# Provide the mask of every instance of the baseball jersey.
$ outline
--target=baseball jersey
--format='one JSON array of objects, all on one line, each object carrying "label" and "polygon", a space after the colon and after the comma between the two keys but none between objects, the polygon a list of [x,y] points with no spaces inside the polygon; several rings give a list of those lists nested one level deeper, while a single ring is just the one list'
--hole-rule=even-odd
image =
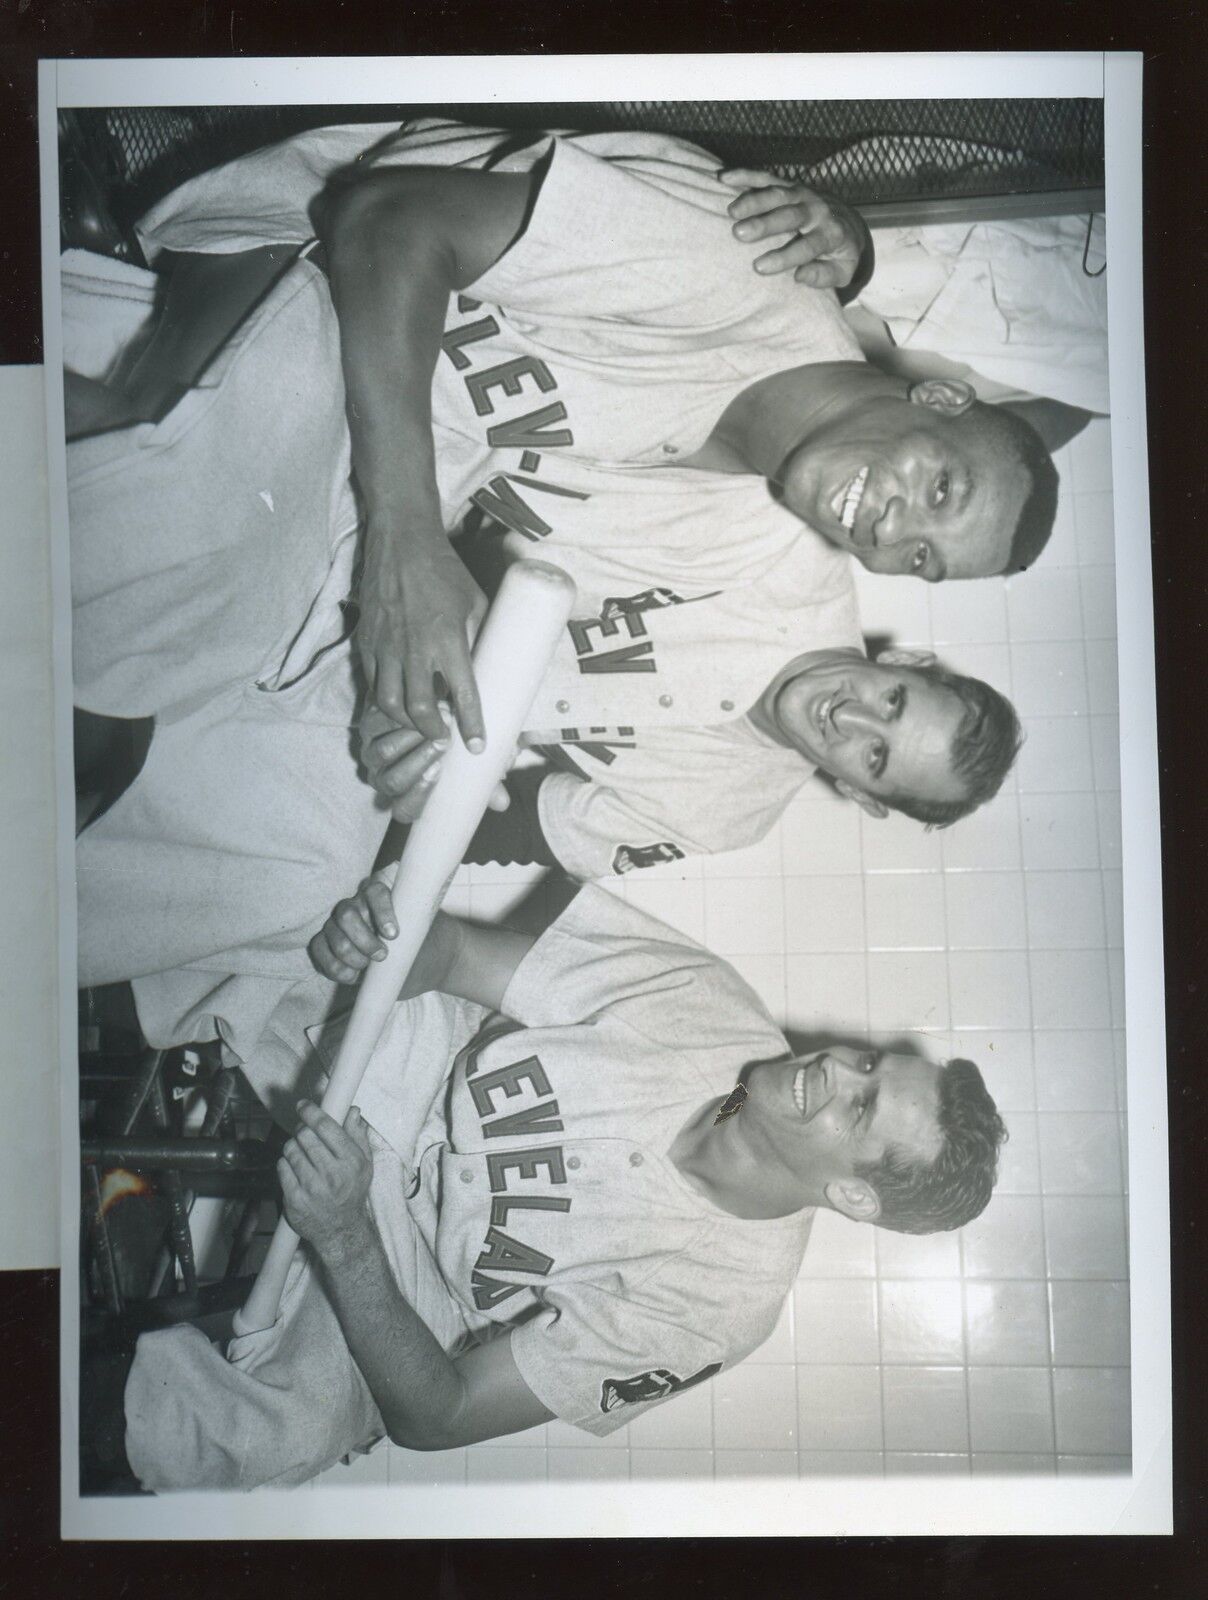
[{"label": "baseball jersey", "polygon": [[[455,528],[472,508],[493,520],[512,555],[538,551],[572,573],[589,615],[617,592],[690,584],[700,593],[762,573],[802,532],[802,523],[771,497],[761,479],[675,467],[703,444],[729,403],[751,383],[802,364],[864,359],[833,294],[751,272],[752,251],[732,240],[725,209],[734,194],[717,180],[715,158],[677,139],[642,133],[516,135],[423,118],[415,123],[316,130],[206,173],[166,197],[139,225],[145,249],[227,251],[275,241],[305,243],[314,236],[309,212],[328,179],[346,168],[418,165],[540,172],[540,186],[523,233],[477,281],[451,298],[431,393],[436,469],[446,527]],[[817,538],[809,541],[824,576],[831,551]],[[323,466],[314,460],[299,467],[311,475]]]},{"label": "baseball jersey", "polygon": [[[814,651],[864,648],[850,563],[839,551],[821,585],[813,555],[798,540],[761,579],[700,599],[667,591],[612,600],[590,622],[572,621],[533,704],[526,744],[542,747],[556,769],[541,783],[537,801],[542,834],[563,867],[577,878],[592,879],[679,857],[743,847],[762,839],[815,769],[804,756],[759,732],[745,714],[788,662]],[[552,713],[550,725],[531,729]]]},{"label": "baseball jersey", "polygon": [[[711,1203],[685,1181],[668,1154],[677,1133],[706,1103],[729,1095],[743,1066],[784,1055],[787,1046],[757,997],[732,969],[698,945],[598,887],[587,886],[518,964],[497,1017],[436,995],[396,1008],[357,1100],[366,1119],[402,1156],[412,1175],[407,1205],[465,1326],[483,1332],[509,1327],[515,1363],[534,1394],[559,1418],[596,1434],[605,1435],[645,1408],[738,1362],[768,1337],[801,1263],[813,1211],[762,1221],[741,1220]],[[339,1027],[322,1039],[329,1059]],[[464,1041],[449,1066],[449,1041]]]},{"label": "baseball jersey", "polygon": [[[208,174],[169,197],[143,226],[149,248],[227,250],[313,236],[309,207],[332,173],[372,149],[371,160],[548,163],[526,232],[472,289],[478,308],[452,304],[435,382],[441,486],[449,517],[471,505],[504,531],[505,554],[535,550],[570,570],[580,595],[573,627],[532,719],[539,740],[569,748],[581,771],[613,779],[589,794],[558,779],[541,798],[550,841],[569,870],[589,877],[669,851],[727,848],[758,836],[810,769],[780,747],[757,748],[744,728],[697,734],[741,717],[776,670],[805,649],[859,643],[848,560],[776,503],[763,480],[660,465],[699,444],[730,398],[760,376],[800,362],[858,355],[831,295],[760,277],[730,235],[712,159],[677,141],[637,134],[524,140],[431,123],[404,129],[321,130]],[[160,1042],[223,1032],[236,1051],[266,1013],[290,942],[304,967],[306,941],[372,858],[386,821],[348,756],[357,693],[343,610],[354,566],[337,323],[317,267],[299,259],[253,313],[226,355],[161,423],[74,445],[72,526],[91,529],[88,644],[75,630],[91,709],[117,716],[156,714],[157,734],[139,780],[80,840],[81,963],[91,982],[133,976],[143,1026]],[[205,626],[182,635],[172,624],[212,593]],[[150,552],[153,584],[138,570],[106,586],[132,552]],[[263,636],[246,639],[261,594],[275,599]],[[548,533],[514,510],[511,492],[540,507]],[[321,426],[297,419],[322,391]],[[267,395],[272,399],[273,449],[262,449]],[[534,423],[530,404],[567,412]],[[303,359],[305,382],[276,383]],[[690,794],[679,778],[693,760],[698,784]],[[208,761],[188,756],[203,734]],[[235,795],[212,795],[236,773]],[[594,752],[624,746],[611,764]]]},{"label": "baseball jersey", "polygon": [[[503,1000],[503,1016],[433,992],[395,1008],[357,1094],[374,1153],[369,1205],[395,1283],[447,1354],[479,1339],[508,1332],[519,1373],[548,1411],[599,1436],[742,1359],[770,1334],[808,1240],[813,1210],[765,1221],[741,1220],[717,1208],[684,1181],[667,1154],[683,1125],[729,1093],[744,1065],[784,1054],[785,1042],[745,983],[707,951],[600,889],[586,888],[519,963]],[[301,1483],[351,1451],[370,1449],[386,1429],[306,1251],[296,1256],[275,1324],[233,1340],[225,1358],[195,1327],[179,1326],[142,1337],[126,1390],[127,1451],[137,1476],[150,1489]],[[335,988],[313,975],[280,1009],[245,1070],[265,1101],[320,1090],[314,1075],[338,1045],[340,1023],[314,1023],[329,1008]]]}]

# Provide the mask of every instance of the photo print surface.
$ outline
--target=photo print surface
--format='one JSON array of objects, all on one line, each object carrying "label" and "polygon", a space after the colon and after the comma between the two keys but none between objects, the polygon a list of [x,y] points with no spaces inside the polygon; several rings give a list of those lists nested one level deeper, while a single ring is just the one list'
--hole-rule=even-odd
[{"label": "photo print surface", "polygon": [[[68,1310],[80,1405],[65,1412],[65,1503],[78,1526],[175,1531],[173,1507],[198,1506],[219,1537],[228,1491],[249,1491],[257,1531],[333,1516],[366,1533],[389,1505],[483,1527],[532,1489],[629,1508],[646,1493],[748,1496],[812,1531],[841,1531],[835,1482],[858,1478],[873,1530],[940,1476],[978,1528],[987,1478],[1025,1520],[1067,1494],[1070,1531],[1103,1485],[1126,1495],[1134,1470],[1117,567],[1103,96],[769,100],[477,100],[454,74],[447,99],[165,105],[81,95],[59,109],[57,286],[75,675],[80,1053],[66,1191],[78,1199],[81,1304]],[[452,823],[446,749],[479,735],[466,646],[509,567],[527,558],[563,568],[578,592],[526,717],[505,789],[483,816],[361,1078],[347,1122],[315,1109],[355,1026],[355,986],[411,915],[388,891],[409,835],[439,853],[427,799]],[[274,1321],[237,1318],[283,1212],[303,1239]]]}]

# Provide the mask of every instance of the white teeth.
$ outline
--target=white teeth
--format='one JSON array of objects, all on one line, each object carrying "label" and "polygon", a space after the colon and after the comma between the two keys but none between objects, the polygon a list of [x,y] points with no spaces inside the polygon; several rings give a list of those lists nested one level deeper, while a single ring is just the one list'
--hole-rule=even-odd
[{"label": "white teeth", "polygon": [[794,1077],[792,1088],[793,1099],[800,1114],[804,1117],[806,1104],[805,1091],[805,1066],[798,1069]]},{"label": "white teeth", "polygon": [[869,468],[866,466],[858,472],[849,485],[844,497],[840,519],[844,528],[850,532],[854,524],[856,514],[860,505],[869,474]]}]

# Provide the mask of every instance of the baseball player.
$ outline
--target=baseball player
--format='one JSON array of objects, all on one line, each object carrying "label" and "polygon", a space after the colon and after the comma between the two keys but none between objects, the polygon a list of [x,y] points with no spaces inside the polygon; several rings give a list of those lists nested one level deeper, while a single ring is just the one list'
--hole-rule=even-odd
[{"label": "baseball player", "polygon": [[[934,425],[973,414],[951,390],[897,390],[864,368],[831,294],[756,275],[719,225],[729,196],[706,156],[676,141],[632,135],[543,140],[501,160],[523,171],[477,171],[501,151],[500,136],[425,123],[406,130],[327,130],[252,157],[173,196],[147,226],[161,248],[221,251],[314,235],[308,209],[327,177],[372,145],[371,177],[421,182],[432,205],[448,180],[508,199],[540,182],[520,238],[489,236],[463,289],[492,296],[475,307],[444,294],[432,339],[432,430],[442,529],[470,505],[507,527],[504,555],[538,545],[573,574],[581,595],[575,642],[535,728],[573,751],[626,743],[627,731],[723,727],[695,761],[711,772],[759,770],[753,787],[741,781],[670,833],[642,798],[638,814],[608,819],[602,872],[660,846],[722,848],[745,839],[708,819],[743,817],[774,763],[762,831],[805,769],[774,737],[752,735],[745,713],[789,661],[813,649],[860,648],[846,560],[840,548],[806,535],[758,473],[722,459],[676,465],[705,447],[719,413],[732,419],[714,443],[736,452],[747,427],[730,403],[786,376],[817,375],[807,395],[757,409],[771,454],[794,444],[777,431],[795,413],[797,436],[816,422],[820,454],[802,456],[793,484],[815,483],[816,519],[839,539],[862,532],[880,483],[899,482],[919,516],[966,527],[971,479],[934,456]],[[102,716],[155,718],[154,738],[137,781],[79,840],[81,980],[134,979],[149,1037],[242,1014],[235,986],[295,979],[298,956],[328,907],[373,858],[388,819],[361,785],[351,756],[360,695],[348,608],[361,514],[350,489],[338,327],[325,274],[307,257],[277,280],[196,384],[159,422],[77,441],[71,459],[77,704]],[[553,782],[541,800],[558,858],[588,873],[563,836],[583,831],[577,813],[560,832],[552,814],[559,793],[576,813],[588,795]],[[1018,481],[1018,459],[985,460],[978,496]],[[471,730],[457,664],[437,653],[464,730]],[[863,469],[893,435],[905,452],[898,468]],[[641,609],[648,590],[671,591],[682,603]],[[424,621],[457,615],[457,605],[431,599]],[[885,503],[887,537],[906,502]],[[455,215],[488,218],[486,200]],[[390,458],[428,461],[428,446]],[[432,737],[426,702],[415,724]]]},{"label": "baseball player", "polygon": [[[846,571],[830,599],[794,600],[794,546],[763,583],[714,602],[663,605],[597,626],[571,624],[531,713],[526,741],[567,765],[565,770],[516,773],[517,802],[479,831],[475,858],[542,861],[587,880],[688,854],[736,848],[762,838],[816,769],[875,816],[894,806],[935,825],[967,813],[994,793],[1012,762],[1020,733],[1011,706],[986,684],[945,674],[922,652],[887,652],[874,664],[864,654]],[[219,1037],[244,1060],[285,990],[307,971],[305,948],[332,903],[358,881],[380,850],[392,802],[401,818],[417,816],[442,757],[441,743],[391,726],[363,747],[378,793],[362,780],[347,750],[357,675],[348,641],[279,695],[257,689],[158,727],[139,780],[77,842],[81,976],[87,983],[132,979],[142,1029],[158,1045]],[[626,672],[581,671],[599,647],[635,664]],[[739,604],[750,624],[738,632],[726,619]],[[710,617],[724,621],[730,632],[710,633]]]},{"label": "baseball player", "polygon": [[[581,560],[609,566],[606,592],[679,586],[686,566],[700,585],[745,581],[799,535],[799,518],[876,569],[952,578],[1015,570],[1031,561],[1051,527],[1056,481],[1042,446],[1024,424],[977,404],[968,385],[932,380],[910,387],[868,368],[830,290],[796,286],[782,274],[756,274],[718,225],[732,197],[706,153],[664,136],[617,134],[519,137],[431,121],[317,131],[201,176],[156,207],[140,228],[147,251],[237,255],[269,244],[302,249],[194,390],[138,441],[137,470],[130,471],[130,429],[82,440],[74,474],[78,604],[88,609],[79,673],[84,707],[112,715],[143,715],[121,691],[130,638],[155,632],[171,588],[115,584],[137,548],[160,579],[178,572],[181,606],[194,608],[198,556],[233,607],[208,606],[207,657],[245,655],[246,594],[258,587],[292,606],[294,628],[348,593],[324,583],[333,558],[365,514],[358,643],[378,706],[439,737],[436,681],[442,679],[468,741],[481,731],[465,638],[484,602],[445,536],[472,506],[503,527],[510,549],[540,545],[579,581]],[[860,226],[838,207],[822,231],[818,282],[850,277]],[[176,660],[159,696],[207,688],[202,666],[185,674]],[[656,493],[664,500],[656,522],[630,501]],[[255,636],[268,648],[281,640],[265,623]],[[347,491],[351,458],[362,506]],[[351,441],[341,425],[346,380]]]},{"label": "baseball player", "polygon": [[[125,1389],[126,1453],[137,1478],[149,1489],[296,1484],[386,1435],[408,1449],[446,1449],[534,1427],[553,1417],[601,1436],[741,1360],[768,1336],[799,1268],[815,1208],[830,1207],[853,1219],[918,1233],[963,1225],[989,1201],[1003,1128],[976,1067],[832,1046],[795,1059],[752,991],[721,960],[598,888],[585,888],[540,939],[439,920],[406,993],[430,983],[442,989],[398,1005],[343,1129],[306,1100],[279,1170],[287,1216],[311,1247],[297,1258],[275,1326],[234,1340],[228,1360],[193,1327],[143,1336]],[[298,1079],[302,1019],[323,1016],[331,989],[318,977],[291,995],[293,1021],[276,1025],[249,1071],[261,1093],[310,1091],[322,1057],[311,1052],[306,1083]],[[353,903],[360,968],[393,930],[388,892],[376,884]],[[308,1030],[326,1056],[340,1024]]]}]

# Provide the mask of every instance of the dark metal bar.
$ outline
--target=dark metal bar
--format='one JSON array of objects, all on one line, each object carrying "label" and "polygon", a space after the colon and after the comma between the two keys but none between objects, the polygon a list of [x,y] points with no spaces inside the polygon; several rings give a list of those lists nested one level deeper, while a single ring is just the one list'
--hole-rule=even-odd
[{"label": "dark metal bar", "polygon": [[235,1231],[224,1279],[228,1280],[236,1276],[240,1271],[258,1226],[261,1201],[259,1197],[251,1197],[244,1203]]},{"label": "dark metal bar", "polygon": [[131,1134],[154,1085],[159,1082],[159,1074],[164,1055],[161,1050],[150,1050],[143,1057],[135,1077],[131,1084],[124,1111],[122,1129],[123,1134]]},{"label": "dark metal bar", "polygon": [[975,223],[1037,218],[1062,215],[1084,215],[1103,212],[1105,208],[1105,189],[1100,187],[1072,190],[944,197],[937,199],[898,199],[882,202],[860,202],[854,206],[871,228],[890,226],[919,226],[931,223]]},{"label": "dark metal bar", "polygon": [[101,1199],[100,1174],[96,1167],[85,1167],[83,1175],[82,1202],[85,1225],[85,1239],[91,1246],[101,1283],[101,1290],[108,1310],[117,1314],[123,1313],[124,1303]]},{"label": "dark metal bar", "polygon": [[81,1158],[87,1166],[116,1167],[163,1172],[173,1170],[193,1174],[250,1173],[270,1175],[275,1167],[275,1157],[267,1146],[255,1140],[226,1140],[162,1137],[103,1137],[81,1139]]},{"label": "dark metal bar", "polygon": [[255,1279],[248,1275],[198,1287],[197,1291],[165,1295],[129,1306],[119,1318],[100,1321],[93,1315],[82,1329],[89,1342],[131,1337],[141,1332],[234,1311],[244,1303]]},{"label": "dark metal bar", "polygon": [[219,1131],[235,1094],[237,1079],[235,1072],[227,1067],[215,1074],[208,1091],[206,1116],[201,1131],[202,1137],[215,1137]]},{"label": "dark metal bar", "polygon": [[[164,1293],[174,1266],[175,1256],[171,1246],[165,1237],[157,1256],[148,1285],[147,1298],[154,1299]],[[166,1292],[173,1293],[175,1289],[174,1282]]]},{"label": "dark metal bar", "polygon": [[[179,1172],[174,1165],[160,1172],[159,1185],[169,1204],[168,1231],[173,1250],[180,1264],[186,1293],[193,1294],[197,1289],[197,1278],[188,1211],[189,1204]],[[169,1126],[169,1115],[162,1077],[158,1073],[152,1080],[149,1097],[153,1117],[158,1128],[166,1133]]]}]

